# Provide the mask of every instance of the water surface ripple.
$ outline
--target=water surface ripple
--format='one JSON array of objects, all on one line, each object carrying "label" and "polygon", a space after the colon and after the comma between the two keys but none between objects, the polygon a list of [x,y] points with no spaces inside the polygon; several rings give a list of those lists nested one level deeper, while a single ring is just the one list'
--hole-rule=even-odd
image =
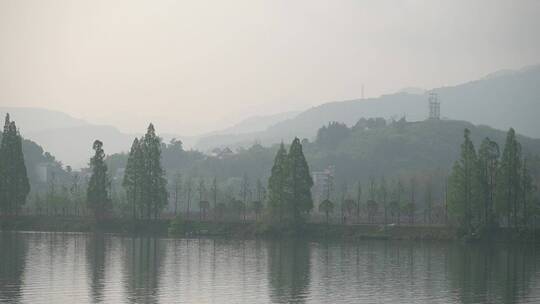
[{"label": "water surface ripple", "polygon": [[539,247],[501,244],[489,245],[434,242],[390,241],[328,242],[208,239],[183,239],[75,233],[14,233],[2,232],[0,236],[0,303],[250,303],[534,303],[540,303],[540,262]]}]

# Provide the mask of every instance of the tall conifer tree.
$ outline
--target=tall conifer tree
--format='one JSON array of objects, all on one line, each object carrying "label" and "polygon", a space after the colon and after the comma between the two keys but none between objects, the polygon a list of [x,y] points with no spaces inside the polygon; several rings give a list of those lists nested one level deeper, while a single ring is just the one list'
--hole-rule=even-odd
[{"label": "tall conifer tree", "polygon": [[521,184],[521,145],[517,142],[515,132],[513,128],[508,131],[503,152],[500,163],[498,178],[497,206],[500,214],[505,214],[506,216],[508,226],[512,226],[512,218],[513,220],[513,226],[517,228],[519,202],[520,198]]},{"label": "tall conifer tree", "polygon": [[498,167],[500,153],[498,144],[486,137],[482,142],[482,143],[478,151],[478,171],[479,177],[480,195],[482,196],[483,206],[482,205],[484,224],[491,226],[493,224],[494,218],[493,214],[494,202],[495,185]]},{"label": "tall conifer tree", "polygon": [[111,203],[108,190],[110,183],[107,173],[107,166],[104,161],[105,155],[102,141],[96,140],[93,145],[93,149],[95,152],[94,156],[90,160],[90,165],[92,173],[87,190],[87,203],[89,208],[93,210],[96,219],[100,219],[104,217],[107,212],[111,209]]},{"label": "tall conifer tree", "polygon": [[274,220],[277,219],[281,223],[283,219],[289,192],[287,188],[287,153],[282,142],[276,155],[269,180],[268,188],[269,194],[269,209]]},{"label": "tall conifer tree", "polygon": [[15,122],[10,120],[9,114],[7,114],[5,120],[4,129],[0,146],[0,207],[3,214],[16,214],[25,202],[30,191],[30,187],[22,149],[22,139],[16,126]]},{"label": "tall conifer tree", "polygon": [[125,169],[123,184],[122,184],[126,191],[129,205],[130,203],[133,218],[135,219],[140,212],[142,207],[142,187],[144,168],[144,162],[141,145],[139,140],[135,138],[132,144]]},{"label": "tall conifer tree", "polygon": [[142,141],[142,146],[144,165],[143,186],[142,199],[146,206],[146,217],[149,218],[153,217],[157,219],[160,212],[167,203],[168,195],[166,185],[165,172],[161,165],[161,139],[156,135],[154,127],[151,122]]},{"label": "tall conifer tree", "polygon": [[522,213],[523,211],[523,225],[528,228],[529,222],[529,213],[534,213],[534,209],[533,211],[530,205],[531,195],[532,195],[535,187],[534,186],[533,180],[528,168],[527,159],[524,158],[523,160],[521,180],[521,190],[522,196],[521,200],[523,208]]},{"label": "tall conifer tree", "polygon": [[299,139],[295,138],[291,144],[287,158],[288,158],[288,183],[290,187],[289,205],[289,209],[292,214],[294,223],[297,224],[303,221],[303,217],[313,209],[313,202],[311,192],[313,182],[307,162],[303,153],[302,146]]},{"label": "tall conifer tree", "polygon": [[461,147],[461,155],[460,160],[455,163],[450,177],[449,178],[449,207],[454,216],[460,220],[462,225],[463,225],[469,234],[472,230],[473,218],[473,205],[477,199],[477,158],[474,146],[470,138],[470,131],[465,128],[464,135],[464,141]]}]

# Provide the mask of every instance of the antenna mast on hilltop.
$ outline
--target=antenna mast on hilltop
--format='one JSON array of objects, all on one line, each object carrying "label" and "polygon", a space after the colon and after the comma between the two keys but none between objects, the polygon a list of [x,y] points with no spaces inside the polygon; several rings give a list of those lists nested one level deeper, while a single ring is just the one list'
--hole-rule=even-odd
[{"label": "antenna mast on hilltop", "polygon": [[429,119],[432,120],[440,120],[440,102],[438,101],[438,97],[437,93],[433,92],[430,92],[429,95],[428,99],[429,105]]},{"label": "antenna mast on hilltop", "polygon": [[362,84],[361,87],[361,99],[364,100],[364,84]]}]

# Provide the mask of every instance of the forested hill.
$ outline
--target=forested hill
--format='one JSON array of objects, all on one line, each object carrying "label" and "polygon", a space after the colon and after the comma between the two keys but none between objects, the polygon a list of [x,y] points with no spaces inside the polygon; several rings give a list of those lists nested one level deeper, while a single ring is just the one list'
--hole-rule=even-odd
[{"label": "forested hill", "polygon": [[[463,140],[463,132],[466,127],[470,129],[475,145],[479,146],[482,139],[489,137],[499,143],[502,152],[507,131],[498,130],[485,126],[476,126],[468,122],[449,120],[410,122],[400,121],[386,125],[383,119],[367,121],[363,119],[354,127],[349,128],[341,124],[335,124],[320,129],[316,140],[312,142],[303,141],[304,151],[312,171],[322,170],[331,165],[335,166],[336,174],[336,183],[346,182],[350,183],[359,180],[366,181],[371,177],[379,178],[383,176],[391,179],[436,172],[444,176],[454,162],[458,159],[460,146]],[[207,156],[195,151],[183,151],[179,145],[166,145],[163,152],[163,165],[169,175],[181,172],[183,176],[199,177],[209,179],[216,177],[220,180],[239,179],[245,173],[252,180],[259,178],[267,180],[278,145],[267,147],[256,144],[246,149],[241,149],[230,155],[219,157]],[[522,144],[525,155],[540,156],[540,140],[519,135],[518,139]],[[109,167],[113,170],[125,166],[126,155],[118,154],[109,157]]]},{"label": "forested hill", "polygon": [[[535,117],[540,111],[540,65],[513,71],[507,71],[503,73],[495,73],[481,79],[454,86],[433,89],[439,96],[441,104],[441,116],[451,119],[470,121],[475,124],[484,124],[505,130],[512,126],[522,134],[540,138],[540,121]],[[318,127],[331,121],[337,121],[350,125],[354,124],[359,117],[382,117],[386,118],[406,116],[411,121],[424,119],[428,116],[427,95],[403,93],[398,93],[363,100],[359,99],[326,103],[309,109],[290,119],[285,120],[270,127],[264,131],[242,134],[216,135],[202,138],[196,147],[204,150],[219,146],[229,146],[250,145],[256,140],[265,144],[276,143],[283,139],[288,141],[295,136],[313,138]]]},{"label": "forested hill", "polygon": [[[327,128],[320,129],[317,139],[314,143],[306,145],[305,150],[313,169],[318,170],[328,165],[335,165],[337,178],[341,177],[347,180],[366,179],[372,176],[387,176],[391,178],[403,175],[407,175],[436,170],[447,171],[459,157],[461,143],[463,142],[463,132],[465,128],[471,129],[471,137],[477,149],[484,137],[488,137],[498,143],[502,152],[506,136],[506,131],[497,130],[486,126],[476,126],[468,122],[451,120],[426,120],[418,122],[397,122],[366,129],[359,127],[346,128],[344,125],[332,124]],[[524,155],[533,156],[540,156],[540,140],[519,135],[518,139],[523,146]]]}]

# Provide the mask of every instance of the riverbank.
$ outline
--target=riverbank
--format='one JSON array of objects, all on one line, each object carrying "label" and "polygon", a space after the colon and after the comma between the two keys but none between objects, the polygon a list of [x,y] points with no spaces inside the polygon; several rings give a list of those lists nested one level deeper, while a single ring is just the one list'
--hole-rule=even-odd
[{"label": "riverbank", "polygon": [[387,240],[441,240],[446,241],[459,240],[474,241],[485,240],[497,242],[540,242],[540,231],[507,229],[503,228],[496,228],[486,235],[464,236],[454,227],[438,225],[427,226],[421,225],[416,226],[412,225],[370,225],[366,224],[346,225],[319,223],[309,223],[302,225],[296,232],[286,228],[281,229],[259,222],[225,222],[203,221],[191,221],[163,219],[147,221],[135,221],[128,219],[108,219],[97,222],[93,218],[63,217],[22,216],[15,218],[0,218],[0,231],[39,231],[62,232],[96,232],[138,234],[143,235],[147,234],[180,237],[204,237],[249,238],[265,238],[298,237],[316,240],[321,239],[352,240],[374,239]]},{"label": "riverbank", "polygon": [[32,231],[55,232],[96,232],[119,233],[150,234],[167,235],[170,220],[135,221],[127,219],[110,219],[102,220],[98,222],[94,218],[72,217],[54,217],[32,216],[22,216],[14,218],[0,218],[0,230],[5,231]]},{"label": "riverbank", "polygon": [[169,230],[169,234],[175,236],[213,236],[243,238],[248,237],[252,238],[259,237],[266,238],[299,237],[314,240],[361,240],[368,239],[391,240],[420,240],[449,241],[460,240],[468,242],[486,241],[491,242],[529,242],[540,243],[540,230],[535,232],[531,230],[502,228],[495,228],[489,231],[484,231],[480,234],[466,235],[455,227],[440,225],[411,225],[353,224],[346,225],[319,223],[307,223],[299,227],[294,231],[289,228],[273,227],[267,224],[261,223],[200,222],[196,221],[186,222],[180,219],[172,220]]},{"label": "riverbank", "polygon": [[299,228],[298,233],[286,228],[279,229],[263,223],[245,222],[184,221],[180,219],[174,220],[165,219],[146,221],[135,221],[127,219],[109,219],[96,222],[93,218],[64,217],[22,216],[15,218],[1,218],[0,223],[0,229],[6,231],[40,231],[63,232],[98,232],[169,235],[174,236],[213,236],[237,238],[276,237],[300,236],[312,239],[384,239],[450,240],[455,239],[456,233],[453,228],[442,226],[394,226],[368,225],[346,225],[315,223],[308,223]]},{"label": "riverbank", "polygon": [[457,236],[455,228],[444,226],[416,226],[376,225],[359,224],[357,225],[346,225],[319,223],[308,223],[296,228],[298,230],[293,230],[289,227],[277,227],[262,223],[256,223],[250,222],[246,223],[238,222],[233,223],[227,222],[205,222],[191,221],[187,222],[181,219],[172,220],[169,230],[169,234],[179,236],[211,236],[234,237],[264,237],[268,238],[291,237],[299,237],[311,239],[343,239],[347,240],[370,239],[393,240],[454,240]]},{"label": "riverbank", "polygon": [[454,240],[457,236],[455,228],[444,226],[411,226],[381,225],[369,225],[365,224],[355,225],[337,225],[315,224],[307,224],[306,231],[309,236],[313,238],[321,237],[324,238],[362,239],[404,240]]}]

